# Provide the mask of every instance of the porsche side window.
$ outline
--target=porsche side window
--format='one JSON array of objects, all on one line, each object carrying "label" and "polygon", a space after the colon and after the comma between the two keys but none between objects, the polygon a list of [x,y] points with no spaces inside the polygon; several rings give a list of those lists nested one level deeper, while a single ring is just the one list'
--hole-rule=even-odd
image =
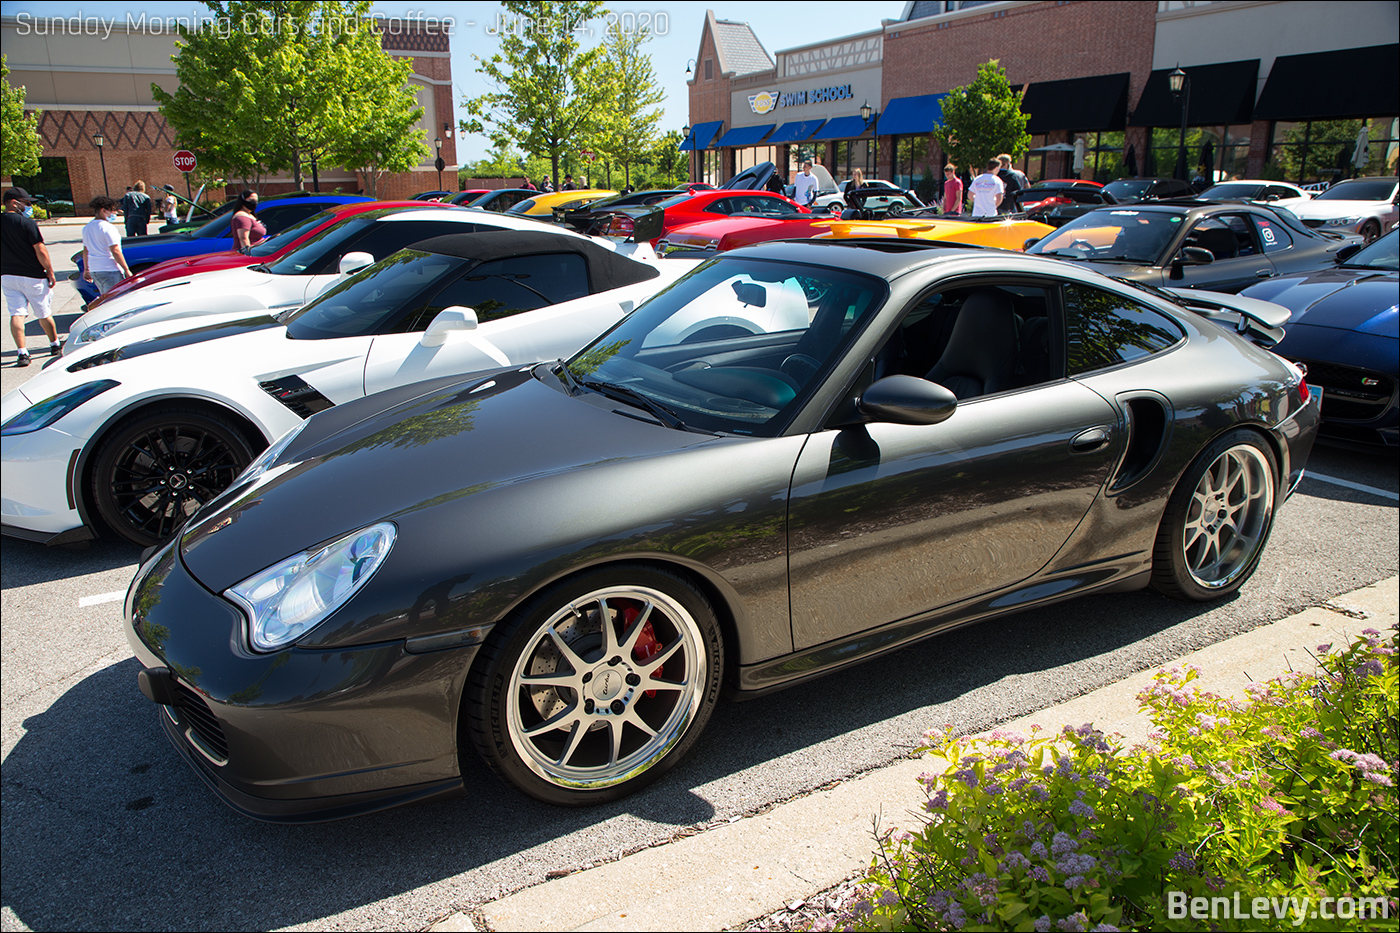
[{"label": "porsche side window", "polygon": [[1046,287],[1014,285],[958,288],[922,297],[911,309],[874,361],[873,379],[900,374],[925,378],[943,385],[961,400],[1034,385],[1059,377],[1058,368],[1052,361],[1049,309]]},{"label": "porsche side window", "polygon": [[1199,247],[1210,251],[1216,261],[1228,260],[1257,253],[1248,221],[1240,215],[1230,214],[1206,218],[1198,222],[1188,235],[1184,245]]},{"label": "porsche side window", "polygon": [[513,257],[478,265],[442,289],[416,314],[407,317],[400,331],[423,331],[440,310],[453,306],[472,307],[481,323],[502,319],[523,312],[583,297],[589,294],[587,265],[583,257],[571,252]]},{"label": "porsche side window", "polygon": [[1065,305],[1067,324],[1068,371],[1070,376],[1076,376],[1146,357],[1176,344],[1183,337],[1179,327],[1166,316],[1122,296],[1083,285],[1068,285],[1065,289]]},{"label": "porsche side window", "polygon": [[1265,253],[1271,253],[1289,248],[1292,244],[1292,239],[1283,224],[1272,221],[1266,218],[1255,216],[1253,220]]}]

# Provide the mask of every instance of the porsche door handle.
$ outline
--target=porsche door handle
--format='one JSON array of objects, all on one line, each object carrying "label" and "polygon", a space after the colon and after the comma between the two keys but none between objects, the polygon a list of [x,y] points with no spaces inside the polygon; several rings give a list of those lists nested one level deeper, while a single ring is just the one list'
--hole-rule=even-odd
[{"label": "porsche door handle", "polygon": [[1258,270],[1255,272],[1255,276],[1261,279],[1265,279],[1273,277],[1277,274],[1275,270],[1267,269],[1262,270]]},{"label": "porsche door handle", "polygon": [[1083,431],[1073,437],[1069,443],[1071,454],[1081,454],[1093,452],[1101,449],[1109,444],[1112,435],[1111,428],[1107,426],[1097,426]]}]

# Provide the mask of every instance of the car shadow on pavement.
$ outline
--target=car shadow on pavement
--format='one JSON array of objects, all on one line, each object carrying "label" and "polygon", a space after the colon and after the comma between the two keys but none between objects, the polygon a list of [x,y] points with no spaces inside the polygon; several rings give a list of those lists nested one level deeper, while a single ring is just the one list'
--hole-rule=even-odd
[{"label": "car shadow on pavement", "polygon": [[128,542],[112,540],[96,540],[71,547],[49,547],[33,542],[5,537],[0,539],[0,589],[9,589],[54,581],[129,566],[134,575],[141,552],[140,548]]},{"label": "car shadow on pavement", "polygon": [[[154,707],[136,690],[134,659],[102,668],[63,693],[47,710],[24,721],[24,734],[4,761],[3,903],[30,929],[265,929],[306,923],[419,889],[499,861],[520,862],[517,887],[536,882],[561,865],[548,844],[571,833],[596,860],[622,855],[621,846],[658,842],[717,815],[704,789],[714,783],[743,786],[748,770],[791,755],[788,796],[903,756],[924,729],[952,720],[961,731],[974,731],[1101,685],[1092,659],[1147,637],[1207,609],[1138,593],[1094,598],[958,631],[782,693],[742,703],[721,703],[702,741],[671,775],[618,803],[585,810],[559,809],[530,800],[504,785],[473,755],[464,756],[465,797],[332,823],[291,826],[256,823],[222,806],[168,744]],[[1049,696],[1029,678],[1062,667],[1077,672],[1056,680]],[[451,899],[459,885],[444,885],[437,896]],[[432,916],[409,919],[409,928],[421,928]],[[440,912],[462,906],[460,891]],[[874,724],[883,732],[851,735]]]}]

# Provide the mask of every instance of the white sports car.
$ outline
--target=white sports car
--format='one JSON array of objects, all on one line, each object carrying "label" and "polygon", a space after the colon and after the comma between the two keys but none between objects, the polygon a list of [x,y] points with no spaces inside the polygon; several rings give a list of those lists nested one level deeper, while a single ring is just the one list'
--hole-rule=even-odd
[{"label": "white sports car", "polygon": [[[138,289],[95,306],[71,325],[63,353],[71,354],[112,333],[168,319],[232,312],[266,311],[273,313],[298,308],[344,277],[411,244],[439,235],[487,230],[539,230],[538,221],[435,204],[418,208],[392,207],[353,214],[275,262],[196,274]],[[600,240],[607,248],[636,248],[634,244],[616,245]],[[560,234],[579,235],[561,228]]]},{"label": "white sports car", "polygon": [[[144,546],[169,538],[195,509],[227,487],[261,449],[316,411],[386,389],[432,378],[568,356],[643,301],[693,268],[694,261],[638,261],[585,238],[524,221],[528,229],[439,236],[403,249],[323,292],[306,306],[277,315],[255,310],[170,320],[116,331],[62,358],[0,401],[0,442],[5,480],[0,505],[3,534],[51,544],[85,541],[105,528]],[[776,330],[759,305],[749,330]]]}]

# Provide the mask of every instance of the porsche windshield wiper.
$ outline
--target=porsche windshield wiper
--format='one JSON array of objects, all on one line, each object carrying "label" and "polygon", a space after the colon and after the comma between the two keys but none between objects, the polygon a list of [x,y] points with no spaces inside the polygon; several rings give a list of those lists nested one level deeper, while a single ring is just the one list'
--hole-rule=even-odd
[{"label": "porsche windshield wiper", "polygon": [[685,430],[694,430],[686,425],[672,410],[627,385],[596,380],[586,379],[579,381],[581,385],[613,399],[634,404],[649,412],[666,426],[674,429]]}]

